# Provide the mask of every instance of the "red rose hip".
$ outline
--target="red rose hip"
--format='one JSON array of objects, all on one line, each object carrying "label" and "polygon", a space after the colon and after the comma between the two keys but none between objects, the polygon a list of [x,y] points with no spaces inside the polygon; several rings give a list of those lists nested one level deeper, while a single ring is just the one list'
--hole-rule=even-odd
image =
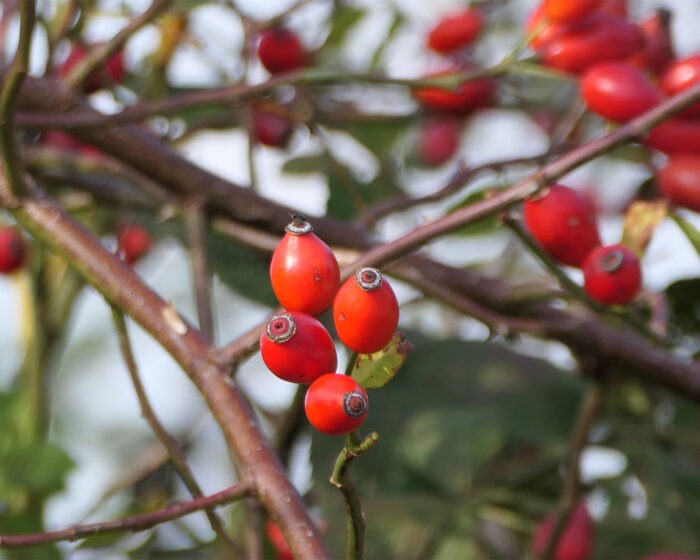
[{"label": "red rose hip", "polygon": [[263,66],[272,74],[276,74],[293,70],[303,67],[306,62],[306,51],[300,39],[294,32],[287,28],[283,27],[277,27],[265,30],[262,34],[258,47],[258,56]]},{"label": "red rose hip", "polygon": [[638,257],[632,250],[620,244],[596,248],[591,252],[583,263],[584,283],[585,292],[594,300],[605,305],[624,305],[636,297],[641,289],[642,281],[642,271]]},{"label": "red rose hip", "polygon": [[700,213],[700,154],[679,154],[670,158],[662,168],[657,171],[656,178],[660,192],[675,205],[695,211]]},{"label": "red rose hip", "polygon": [[[82,87],[86,94],[93,93],[112,84],[118,84],[123,82],[126,74],[124,62],[124,54],[122,50],[119,50],[107,60],[103,67],[97,69],[88,75]],[[89,49],[95,46],[74,44],[67,58],[62,64],[58,70],[60,76],[65,78],[79,66],[88,57]]]},{"label": "red rose hip", "polygon": [[[665,69],[659,79],[659,84],[662,90],[669,96],[674,96],[694,85],[700,82],[700,54],[695,54],[671,62]],[[682,112],[680,116],[691,117],[696,117],[700,116],[700,103],[695,103]]]},{"label": "red rose hip", "polygon": [[21,268],[25,262],[27,254],[25,242],[19,229],[13,226],[0,226],[0,274],[10,274]]},{"label": "red rose hip", "polygon": [[268,518],[265,523],[265,531],[267,536],[275,551],[277,560],[294,560],[291,550],[279,526],[275,522]]},{"label": "red rose hip", "polygon": [[438,22],[428,35],[428,46],[433,50],[439,53],[446,54],[455,51],[471,44],[480,34],[484,24],[483,16],[480,11],[474,8],[469,8],[463,11],[449,15]]},{"label": "red rose hip", "polygon": [[687,153],[700,154],[700,120],[680,116],[670,118],[662,122],[651,130],[647,137],[642,140],[643,144],[658,150],[672,156]]},{"label": "red rose hip", "polygon": [[542,196],[525,201],[523,205],[524,222],[531,235],[545,251],[561,264],[579,268],[591,250],[601,244],[596,219],[596,212],[593,204],[587,196],[576,190],[560,184],[552,184]]},{"label": "red rose hip", "polygon": [[594,13],[600,6],[602,0],[543,0],[544,10],[551,21],[561,23],[566,23],[575,22]]},{"label": "red rose hip", "polygon": [[299,311],[313,315],[319,314],[331,307],[340,283],[340,275],[338,263],[333,253],[326,243],[314,234],[311,224],[301,215],[295,215],[292,222],[287,225],[285,234],[273,253],[270,268],[270,276],[272,288],[280,304],[289,311]]},{"label": "red rose hip", "polygon": [[279,378],[293,383],[308,384],[329,371],[335,371],[337,364],[337,355],[332,338],[321,322],[312,316],[299,312],[288,312],[272,316],[260,338],[260,349],[263,360],[270,371]]},{"label": "red rose hip", "polygon": [[664,97],[661,91],[649,78],[643,70],[629,63],[612,61],[600,63],[590,67],[581,77],[581,94],[584,101],[590,110],[599,115],[615,122],[624,122],[640,115],[659,104]]},{"label": "red rose hip", "polygon": [[337,373],[328,373],[318,378],[310,385],[305,398],[305,411],[310,424],[319,431],[331,435],[340,435],[349,433],[359,428],[366,418],[369,406],[366,391],[352,377]]},{"label": "red rose hip", "polygon": [[252,135],[255,141],[267,146],[284,149],[288,146],[291,137],[294,131],[294,126],[291,120],[280,114],[258,110],[254,110],[252,116]]},{"label": "red rose hip", "polygon": [[399,313],[399,305],[393,290],[387,280],[383,278],[379,270],[368,266],[357,271],[353,277],[347,279],[339,289],[333,304],[333,317],[339,339],[350,349],[361,354],[374,353],[386,347],[394,335],[398,325]]},{"label": "red rose hip", "polygon": [[[584,503],[580,503],[573,510],[553,552],[552,559],[557,560],[586,560],[591,557],[594,548],[595,530],[595,525]],[[556,519],[553,513],[544,518],[537,528],[533,537],[532,550],[536,556],[541,557],[545,552],[553,531]]]},{"label": "red rose hip", "polygon": [[146,229],[139,225],[135,224],[125,226],[121,229],[118,235],[118,253],[127,264],[132,264],[141,258],[152,246],[152,241],[150,233]]},{"label": "red rose hip", "polygon": [[[448,89],[436,87],[427,87],[414,89],[413,94],[420,104],[427,109],[461,115],[467,115],[478,109],[486,106],[490,103],[496,88],[496,83],[493,79],[485,78],[480,78],[461,83],[454,89]],[[446,76],[457,71],[476,69],[466,64],[462,67],[436,73],[427,77],[435,77]]]},{"label": "red rose hip", "polygon": [[580,22],[565,24],[553,24],[550,31],[542,33],[536,42],[531,43],[545,66],[572,73],[581,73],[591,66],[602,61],[627,59],[644,48],[645,38],[638,26],[620,17],[604,12],[596,12]]},{"label": "red rose hip", "polygon": [[675,58],[671,28],[671,11],[665,8],[660,8],[638,24],[645,37],[645,49],[629,58],[629,62],[641,68],[659,75]]},{"label": "red rose hip", "polygon": [[418,157],[423,164],[430,166],[439,166],[450,160],[456,153],[460,143],[461,123],[455,118],[448,116],[430,116],[419,126],[416,149]]}]

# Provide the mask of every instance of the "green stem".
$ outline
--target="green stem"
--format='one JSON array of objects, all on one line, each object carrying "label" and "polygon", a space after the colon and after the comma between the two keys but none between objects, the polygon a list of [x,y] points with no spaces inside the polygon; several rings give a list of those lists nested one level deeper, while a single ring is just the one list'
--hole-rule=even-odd
[{"label": "green stem", "polygon": [[683,217],[676,212],[671,212],[669,215],[678,226],[694,248],[700,257],[700,231]]},{"label": "green stem", "polygon": [[46,354],[45,333],[40,320],[38,308],[36,278],[28,273],[24,273],[16,279],[20,290],[20,298],[22,306],[22,330],[25,348],[25,352],[19,375],[20,391],[24,400],[23,415],[23,432],[28,441],[36,441],[42,438],[48,419],[44,381],[44,367],[46,363]]},{"label": "green stem", "polygon": [[35,9],[35,0],[23,0],[19,2],[20,20],[20,29],[17,50],[6,78],[4,86],[0,95],[0,148],[10,185],[16,194],[21,194],[27,189],[23,180],[16,142],[14,116],[17,100],[25,77],[28,71],[31,42],[36,14]]},{"label": "green stem", "polygon": [[345,504],[348,533],[348,539],[347,556],[349,560],[362,560],[364,552],[365,518],[359,495],[350,476],[349,468],[354,458],[375,446],[379,440],[378,432],[372,432],[361,441],[356,431],[346,435],[346,443],[337,458],[330,481],[334,485],[339,488]]},{"label": "green stem", "polygon": [[345,370],[345,375],[351,376],[354,370],[358,360],[359,354],[355,351],[351,351],[351,352],[348,358],[347,363]]}]

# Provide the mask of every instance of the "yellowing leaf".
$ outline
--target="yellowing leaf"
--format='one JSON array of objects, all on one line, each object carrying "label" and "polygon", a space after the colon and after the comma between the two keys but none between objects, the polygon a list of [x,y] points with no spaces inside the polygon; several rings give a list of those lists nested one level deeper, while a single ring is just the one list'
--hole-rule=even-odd
[{"label": "yellowing leaf", "polygon": [[622,238],[622,243],[630,248],[639,256],[643,255],[657,227],[667,215],[668,211],[668,205],[666,201],[661,199],[650,201],[643,200],[634,202],[629,206],[624,218],[624,226]]},{"label": "yellowing leaf", "polygon": [[352,372],[352,377],[366,389],[376,389],[384,386],[392,379],[403,364],[413,346],[403,334],[397,333],[385,349],[375,353],[366,355],[359,355]]}]

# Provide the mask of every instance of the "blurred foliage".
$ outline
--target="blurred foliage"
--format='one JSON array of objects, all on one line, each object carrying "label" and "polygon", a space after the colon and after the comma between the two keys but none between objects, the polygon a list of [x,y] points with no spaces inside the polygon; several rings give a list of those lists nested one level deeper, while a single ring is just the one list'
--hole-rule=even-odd
[{"label": "blurred foliage", "polygon": [[679,280],[670,285],[666,290],[666,294],[673,317],[674,323],[683,331],[688,334],[696,335],[700,334],[700,301],[697,296],[700,292],[700,278],[693,278],[685,280]]},{"label": "blurred foliage", "polygon": [[[520,356],[502,345],[451,340],[434,341],[417,339],[416,347],[387,389],[370,393],[370,415],[362,430],[375,430],[384,436],[378,445],[353,464],[352,473],[367,515],[367,558],[397,559],[422,558],[519,558],[525,554],[534,525],[548,511],[556,507],[562,480],[560,471],[569,436],[586,383],[544,361]],[[593,481],[584,490],[588,495],[603,491],[610,501],[608,510],[598,525],[595,558],[639,558],[655,550],[682,550],[696,554],[700,549],[696,529],[700,524],[699,479],[700,441],[697,437],[700,414],[691,404],[643,399],[643,405],[631,407],[627,393],[636,389],[623,386],[616,389],[600,420],[606,426],[604,439],[597,444],[620,450],[629,458],[628,469],[616,476]],[[313,433],[312,457],[316,494],[329,523],[328,539],[334,554],[341,555],[345,545],[344,517],[341,497],[335,488],[322,482],[342,444],[339,439]],[[629,492],[630,480],[637,480],[648,503],[635,517],[628,512],[635,500]],[[658,422],[659,409],[675,411],[663,429],[665,434],[684,434],[682,445],[660,437]],[[684,444],[695,436],[690,447]]]},{"label": "blurred foliage", "polygon": [[[17,392],[2,392],[0,396],[0,432],[3,436],[0,440],[0,527],[3,533],[15,534],[36,532],[43,530],[43,513],[41,505],[49,497],[63,490],[66,478],[74,463],[66,452],[50,442],[29,438],[23,427],[23,421],[25,401],[22,394]],[[6,554],[12,558],[60,558],[59,552],[52,544],[26,549],[9,550]]]},{"label": "blurred foliage", "polygon": [[[475,529],[488,506],[520,503],[530,515],[539,509],[527,504],[527,494],[548,489],[552,500],[557,489],[546,480],[556,469],[557,452],[566,440],[585,384],[573,377],[564,375],[545,362],[522,357],[500,346],[453,340],[429,341],[418,339],[414,350],[387,390],[373,391],[370,396],[370,415],[363,429],[390,435],[353,465],[353,475],[367,510],[368,521],[367,558],[432,558],[440,548],[451,550],[461,541],[459,548],[473,550],[482,548],[469,529]],[[331,528],[328,533],[335,555],[343,551],[342,510],[334,488],[318,483],[317,487]],[[339,440],[314,434],[312,453],[315,478],[320,481],[339,449]],[[548,406],[542,406],[543,395],[547,395]]]}]

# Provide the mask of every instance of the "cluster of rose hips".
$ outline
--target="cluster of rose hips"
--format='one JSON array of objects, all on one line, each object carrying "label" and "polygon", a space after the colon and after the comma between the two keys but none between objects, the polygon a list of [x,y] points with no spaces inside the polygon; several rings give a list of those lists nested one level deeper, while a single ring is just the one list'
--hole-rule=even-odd
[{"label": "cluster of rose hips", "polygon": [[[581,80],[581,96],[591,111],[612,122],[623,123],[651,109],[667,98],[671,97],[700,82],[700,54],[670,61],[657,76],[628,62],[608,62],[594,65],[583,74]],[[668,158],[657,171],[656,181],[660,192],[672,205],[700,212],[700,103],[691,106],[676,116],[670,118],[656,126],[642,142],[647,146],[666,154]]]},{"label": "cluster of rose hips", "polygon": [[[669,23],[670,13],[662,9],[638,23],[627,21],[626,2],[606,0],[550,0],[542,3],[531,15],[528,28],[536,34],[531,44],[544,65],[579,75],[581,97],[590,111],[613,123],[624,123],[650,110],[666,99],[674,96],[700,83],[700,54],[693,54],[679,59],[674,53]],[[660,193],[674,205],[696,211],[700,209],[700,103],[696,103],[653,128],[647,136],[641,140],[643,144],[667,155],[667,159],[656,175]]]},{"label": "cluster of rose hips", "polygon": [[358,354],[371,354],[384,349],[394,336],[398,324],[399,308],[393,289],[378,269],[363,267],[341,284],[339,266],[331,248],[312,231],[312,225],[301,215],[294,215],[272,257],[270,268],[270,279],[273,290],[284,311],[273,316],[268,322],[260,339],[260,350],[264,363],[273,374],[286,381],[301,384],[310,384],[305,399],[305,411],[310,424],[323,433],[339,435],[356,430],[366,418],[369,405],[366,391],[354,378],[337,372],[337,355],[332,336],[316,316],[331,308],[337,336],[348,349]]},{"label": "cluster of rose hips", "polygon": [[[628,21],[626,2],[607,0],[544,0],[531,14],[527,26],[533,37],[531,44],[543,65],[580,76],[580,96],[589,110],[612,123],[624,123],[650,110],[666,99],[700,83],[700,54],[676,59],[672,46],[668,12],[661,10],[639,23]],[[601,248],[593,205],[583,194],[562,185],[553,185],[542,196],[524,203],[525,223],[534,238],[559,263],[583,269],[585,289],[593,299],[605,304],[625,304],[636,296],[641,286],[641,268],[636,254],[620,244]],[[655,175],[659,193],[675,206],[700,212],[700,102],[658,125],[641,141],[645,145],[666,154],[667,158]]]},{"label": "cluster of rose hips", "polygon": [[593,300],[608,305],[629,303],[639,292],[642,284],[642,269],[637,255],[629,248],[621,244],[602,246],[598,229],[595,206],[584,193],[561,184],[552,184],[542,194],[523,202],[523,218],[528,230],[544,251],[560,264],[583,269],[584,289]]}]

